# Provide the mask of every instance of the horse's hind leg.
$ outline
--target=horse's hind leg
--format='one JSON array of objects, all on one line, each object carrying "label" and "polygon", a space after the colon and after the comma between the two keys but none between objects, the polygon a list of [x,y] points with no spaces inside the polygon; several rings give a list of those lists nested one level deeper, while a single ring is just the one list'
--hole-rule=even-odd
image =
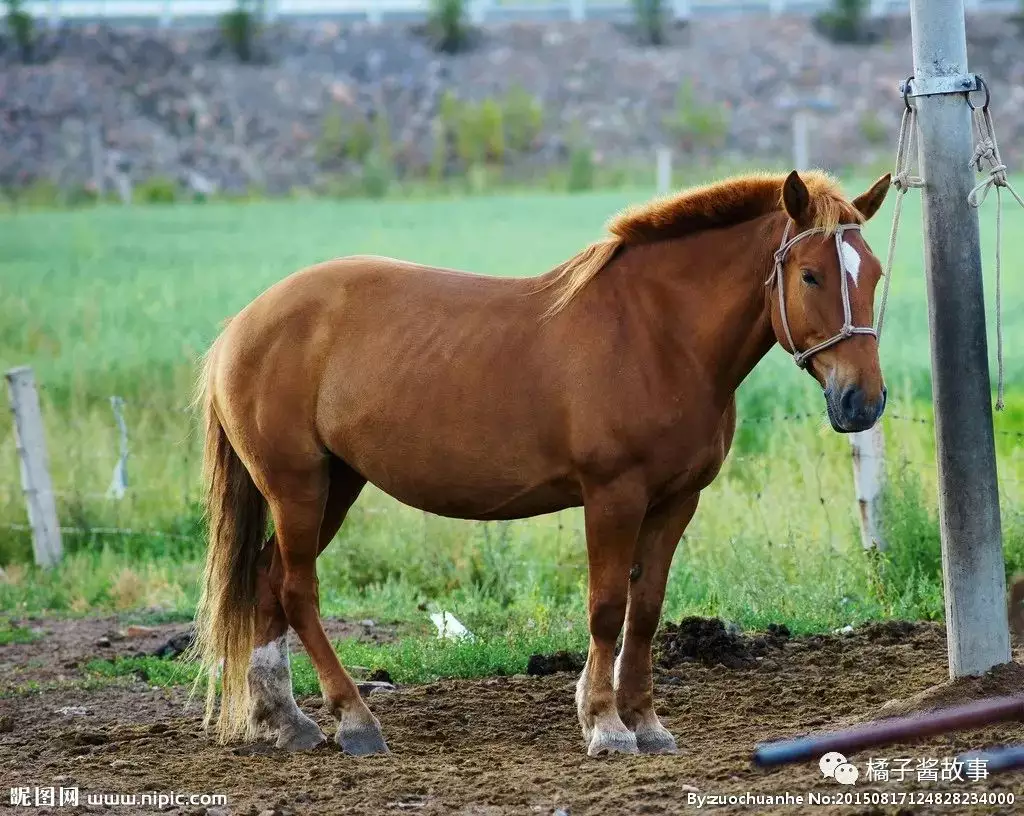
[{"label": "horse's hind leg", "polygon": [[[284,570],[276,536],[272,536],[263,550],[258,577],[258,603],[256,643],[248,673],[249,690],[253,700],[252,724],[255,729],[264,724],[278,733],[277,747],[287,750],[304,750],[314,748],[326,741],[318,725],[298,708],[292,692],[288,642],[288,620],[280,601]],[[329,544],[365,483],[363,479],[338,460],[332,460],[329,489],[318,539],[318,553]]]},{"label": "horse's hind leg", "polygon": [[[320,461],[315,469],[274,473],[267,496],[274,522],[283,571],[279,598],[288,622],[299,636],[318,674],[325,704],[339,723],[336,741],[346,752],[357,755],[387,752],[379,723],[362,700],[354,683],[340,663],[322,627],[319,611],[316,557],[340,526],[344,511],[335,520],[327,518],[329,474],[326,461]],[[353,493],[347,503],[338,498],[338,505],[332,506],[332,516],[342,504],[346,512],[358,493],[355,474],[349,471]],[[327,528],[326,521],[332,521],[332,529]]]},{"label": "horse's hind leg", "polygon": [[697,506],[699,494],[669,499],[645,517],[637,545],[631,577],[623,645],[616,662],[615,687],[617,708],[625,725],[635,733],[639,752],[647,753],[671,753],[677,749],[672,735],[662,724],[654,711],[651,646],[660,618],[668,575],[675,549]]},{"label": "horse's hind leg", "polygon": [[317,723],[300,710],[293,696],[288,645],[288,622],[278,598],[281,584],[282,566],[276,540],[273,535],[264,548],[257,580],[258,605],[256,627],[256,645],[251,656],[247,679],[252,702],[250,725],[255,731],[264,724],[277,734],[277,747],[287,750],[305,750],[315,748],[326,741]]}]

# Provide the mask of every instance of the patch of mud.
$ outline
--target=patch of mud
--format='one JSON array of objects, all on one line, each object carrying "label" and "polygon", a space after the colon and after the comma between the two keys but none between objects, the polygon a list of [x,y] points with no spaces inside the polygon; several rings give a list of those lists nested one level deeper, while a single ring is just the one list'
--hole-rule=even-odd
[{"label": "patch of mud", "polygon": [[526,672],[530,676],[547,676],[564,672],[570,672],[576,674],[582,671],[585,664],[586,658],[584,654],[576,652],[570,652],[562,650],[548,655],[540,654],[534,654],[529,657]]},{"label": "patch of mud", "polygon": [[905,698],[890,700],[883,704],[875,715],[866,719],[878,717],[897,717],[951,707],[988,698],[1024,695],[1024,665],[1014,662],[995,667],[981,675],[950,679]]},{"label": "patch of mud", "polygon": [[657,665],[663,669],[670,669],[686,663],[696,662],[711,666],[718,665],[733,669],[752,668],[758,666],[758,659],[778,650],[789,640],[790,632],[785,626],[771,625],[766,633],[753,636],[743,635],[739,629],[716,618],[705,618],[693,616],[685,618],[678,624],[666,623],[656,639]]},{"label": "patch of mud", "polygon": [[[803,794],[805,805],[722,808],[717,812],[821,816],[823,806],[806,804],[808,794],[831,795],[845,791],[821,774],[816,761],[766,769],[752,765],[752,751],[763,741],[834,730],[848,718],[877,718],[886,700],[925,698],[929,690],[948,683],[943,628],[932,624],[878,630],[865,627],[850,634],[792,638],[777,630],[765,659],[756,662],[756,638],[701,622],[665,628],[679,641],[696,640],[705,658],[682,661],[656,674],[655,699],[663,723],[677,736],[678,755],[588,758],[574,710],[575,673],[436,682],[368,696],[367,702],[381,723],[391,754],[358,759],[342,754],[333,746],[306,754],[284,754],[267,742],[219,745],[202,729],[200,700],[186,706],[186,689],[153,689],[140,682],[102,689],[68,688],[0,699],[0,718],[10,729],[0,733],[0,763],[10,786],[78,786],[82,794],[159,792],[225,794],[229,802],[206,813],[252,816],[273,810],[285,816],[404,813],[509,816],[513,814],[671,814],[695,811],[687,795]],[[921,816],[1015,812],[1024,798],[1024,773],[1012,772],[955,784],[922,781],[858,782],[854,793],[863,798],[826,809],[834,815],[912,813]],[[869,757],[953,757],[969,750],[1024,741],[1022,723],[1004,723],[849,755],[863,773]],[[1017,806],[961,807],[924,802],[898,811],[894,804],[875,808],[863,803],[868,795],[940,791],[1014,793]],[[1018,680],[1021,666],[953,685],[943,704],[961,702],[964,695],[1002,693]],[[301,707],[332,737],[337,727],[316,696],[298,700]],[[754,654],[757,671],[707,660]],[[115,813],[151,816],[157,808],[123,805]],[[194,805],[164,809],[174,816],[203,812]]]}]

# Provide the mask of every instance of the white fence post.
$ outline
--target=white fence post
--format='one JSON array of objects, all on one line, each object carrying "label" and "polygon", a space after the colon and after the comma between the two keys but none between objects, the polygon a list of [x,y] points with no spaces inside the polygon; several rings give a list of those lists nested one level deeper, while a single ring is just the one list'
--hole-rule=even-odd
[{"label": "white fence post", "polygon": [[656,150],[656,189],[657,195],[662,196],[666,195],[670,192],[672,185],[672,152],[670,148],[666,146],[659,146]]},{"label": "white fence post", "polygon": [[37,389],[31,367],[24,366],[9,370],[6,375],[14,420],[15,435],[21,470],[21,478],[31,530],[36,564],[46,568],[58,565],[62,555],[62,543],[51,479],[49,473],[44,431]]},{"label": "white fence post", "polygon": [[885,479],[884,440],[881,423],[877,423],[867,431],[853,433],[849,435],[852,450],[854,483],[858,505],[862,543],[865,549],[885,550],[885,543],[882,532],[882,495]]}]

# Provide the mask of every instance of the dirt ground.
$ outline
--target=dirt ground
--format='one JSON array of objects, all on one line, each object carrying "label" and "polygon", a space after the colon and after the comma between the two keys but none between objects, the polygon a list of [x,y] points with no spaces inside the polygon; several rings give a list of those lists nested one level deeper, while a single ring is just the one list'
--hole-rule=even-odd
[{"label": "dirt ground", "polygon": [[[944,632],[936,625],[892,623],[871,625],[847,634],[792,639],[783,628],[754,638],[738,635],[715,622],[692,620],[664,628],[655,695],[663,721],[676,736],[682,751],[672,756],[588,758],[578,727],[573,703],[575,673],[443,682],[373,693],[369,699],[391,747],[390,756],[355,759],[329,748],[306,754],[282,754],[266,744],[218,746],[203,732],[197,706],[187,707],[184,689],[153,689],[137,680],[116,687],[82,688],[82,663],[96,656],[149,652],[185,627],[171,625],[120,640],[117,621],[104,620],[32,623],[47,634],[35,643],[0,647],[0,761],[3,808],[7,808],[9,787],[80,788],[78,807],[11,808],[11,812],[151,814],[156,806],[86,805],[86,793],[226,793],[228,805],[169,807],[162,812],[214,816],[229,814],[555,814],[678,813],[698,810],[691,796],[818,794],[860,796],[847,805],[703,806],[705,810],[733,813],[955,814],[1024,812],[1024,771],[995,774],[986,780],[949,783],[919,782],[913,769],[922,758],[947,758],[975,748],[1024,740],[1024,724],[1011,723],[855,753],[847,758],[861,769],[861,781],[848,788],[822,776],[815,760],[765,771],[751,764],[751,752],[760,741],[824,730],[899,710],[884,704],[917,696],[910,708],[1024,691],[1024,651],[1015,644],[1015,664],[965,682],[948,684]],[[1014,793],[1016,805],[869,804],[872,791],[891,795],[939,791]],[[906,781],[864,781],[868,758],[913,758]],[[331,622],[331,636],[387,637],[371,625]],[[334,726],[316,698],[304,698],[299,704],[332,735]],[[539,671],[575,666],[574,659],[533,662]],[[19,692],[29,680],[45,684],[46,691]]]}]

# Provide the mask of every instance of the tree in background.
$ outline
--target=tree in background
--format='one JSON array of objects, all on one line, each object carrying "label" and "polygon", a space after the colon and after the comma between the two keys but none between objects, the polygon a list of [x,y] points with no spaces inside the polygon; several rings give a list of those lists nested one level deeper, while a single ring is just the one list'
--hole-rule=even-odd
[{"label": "tree in background", "polygon": [[867,43],[873,41],[875,37],[868,20],[868,8],[869,0],[834,0],[833,8],[820,14],[815,18],[816,26],[820,32],[835,42],[846,43]]},{"label": "tree in background", "polygon": [[467,0],[431,0],[427,29],[428,34],[437,49],[446,53],[455,53],[465,48],[469,41],[469,32]]},{"label": "tree in background", "polygon": [[263,13],[263,0],[236,0],[237,4],[235,9],[223,15],[221,19],[221,31],[226,44],[241,62],[251,62],[255,58],[256,48],[256,42]]},{"label": "tree in background", "polygon": [[632,0],[635,14],[637,28],[642,42],[653,45],[662,45],[665,40],[665,17],[663,0]]},{"label": "tree in background", "polygon": [[7,28],[18,48],[21,60],[26,63],[30,62],[32,57],[34,38],[33,21],[31,15],[22,9],[22,0],[4,0],[7,8],[6,19]]}]

